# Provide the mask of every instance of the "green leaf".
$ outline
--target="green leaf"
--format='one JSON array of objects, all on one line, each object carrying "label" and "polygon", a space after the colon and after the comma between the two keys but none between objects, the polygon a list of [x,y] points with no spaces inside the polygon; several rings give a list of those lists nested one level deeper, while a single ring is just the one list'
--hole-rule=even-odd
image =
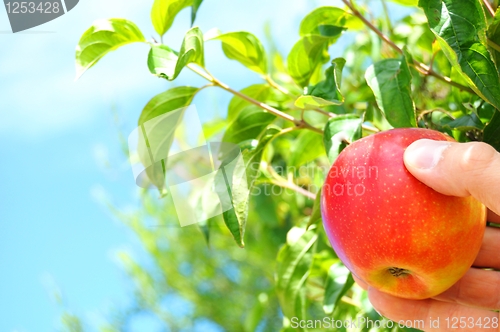
[{"label": "green leaf", "polygon": [[489,123],[488,123],[484,129],[484,135],[483,140],[484,142],[489,144],[495,148],[496,150],[500,152],[500,111],[496,111],[493,116]]},{"label": "green leaf", "polygon": [[364,116],[365,120],[366,121],[371,122],[374,126],[380,130],[384,131],[386,130],[393,129],[393,127],[386,119],[384,115],[376,105],[368,105],[368,109],[366,111]]},{"label": "green leaf", "polygon": [[486,19],[480,1],[476,0],[459,1],[447,0],[419,0],[419,6],[423,8],[428,19],[429,25],[436,37],[444,53],[454,68],[458,71],[468,84],[479,96],[493,105],[498,109],[500,108],[500,80],[497,69],[489,54],[485,40]]},{"label": "green leaf", "polygon": [[300,290],[302,289],[308,276],[310,267],[312,262],[315,249],[315,244],[318,237],[317,229],[306,230],[298,227],[294,227],[287,233],[287,242],[279,251],[277,259],[276,286],[276,290],[284,315],[289,318],[299,316],[296,304]]},{"label": "green leaf", "polygon": [[329,315],[333,313],[334,309],[348,290],[351,288],[354,283],[354,279],[348,269],[341,263],[336,263],[330,267],[326,281],[325,286],[325,292],[323,305],[323,309],[326,314]]},{"label": "green leaf", "polygon": [[[231,203],[234,208],[223,212],[223,218],[225,223],[239,246],[244,248],[244,236],[246,224],[248,216],[249,197],[259,171],[259,167],[263,152],[268,143],[281,131],[278,128],[272,127],[266,130],[260,138],[257,144],[246,145],[242,152],[242,158],[235,158],[230,155],[225,155],[222,160],[229,160],[230,163],[223,161],[223,165],[231,163],[230,167],[221,167],[216,177],[216,186],[222,187],[217,192],[229,192]],[[230,151],[231,154],[236,151]]]},{"label": "green leaf", "polygon": [[151,17],[152,23],[157,33],[162,37],[169,29],[171,27],[176,16],[181,10],[194,4],[194,0],[155,0],[151,12]]},{"label": "green leaf", "polygon": [[265,149],[272,140],[281,134],[282,131],[279,127],[271,125],[265,130],[259,138],[257,145],[253,148],[243,150],[243,154],[247,167],[247,177],[250,189],[252,188],[258,176],[260,164]]},{"label": "green leaf", "polygon": [[267,74],[267,56],[263,46],[257,37],[249,32],[241,31],[237,32],[232,32],[214,35],[208,38],[207,40],[211,40],[216,39],[221,41],[224,54],[230,59],[235,60],[239,62],[248,68],[258,73],[265,75]]},{"label": "green leaf", "polygon": [[139,126],[143,124],[149,120],[166,113],[188,105],[198,90],[196,87],[182,86],[178,87],[175,87],[159,94],[152,98],[147,104],[142,111],[138,121]]},{"label": "green leaf", "polygon": [[270,305],[269,302],[269,297],[267,293],[260,293],[257,298],[254,304],[245,320],[244,324],[245,328],[244,332],[252,332],[256,331],[259,324],[264,316]]},{"label": "green leaf", "polygon": [[250,105],[243,108],[234,121],[230,124],[223,137],[223,142],[239,143],[249,139],[256,139],[263,131],[275,118],[275,116],[263,110],[259,107],[254,105]]},{"label": "green leaf", "polygon": [[113,18],[115,19],[101,20],[95,21],[91,27],[82,35],[76,48],[76,80],[88,69],[94,65],[104,56],[109,52],[115,50],[124,45],[136,42],[145,42],[145,38],[140,30],[133,22],[123,19]]},{"label": "green leaf", "polygon": [[411,97],[411,83],[412,77],[407,63],[404,57],[401,59],[386,59],[378,62],[370,66],[365,73],[365,79],[372,90],[375,96],[378,105],[391,125],[395,127],[416,127],[415,106]]},{"label": "green leaf", "polygon": [[464,130],[474,129],[478,129],[482,130],[484,127],[484,125],[475,113],[470,113],[472,114],[467,114],[447,123],[446,126],[447,126],[453,129]]},{"label": "green leaf", "polygon": [[307,86],[315,70],[320,66],[329,60],[329,55],[327,51],[330,39],[331,38],[318,35],[309,35],[301,38],[293,47],[288,56],[287,60],[288,70],[290,75],[299,86],[303,87]]},{"label": "green leaf", "polygon": [[[161,115],[180,109],[188,105],[198,90],[199,88],[182,86],[173,88],[157,95],[150,100],[144,108],[139,118],[138,123],[145,141],[138,145],[138,153],[140,160],[146,167],[146,174],[149,181],[159,189],[160,193],[164,193],[166,162],[166,158],[160,161],[155,160],[153,156],[161,154],[167,156],[173,141],[173,134],[178,125],[169,126],[169,133],[164,130],[155,130],[156,123],[152,122],[145,128],[145,124]],[[179,119],[182,118],[183,113],[180,111],[175,119],[169,119],[174,123],[178,123]],[[151,163],[145,162],[153,160],[155,162],[148,166]],[[151,150],[153,144],[155,151]],[[165,124],[158,124],[163,126]]]},{"label": "green leaf", "polygon": [[213,217],[215,218],[209,218],[209,219],[198,222],[198,226],[206,242],[207,246],[210,246],[210,230],[214,219],[218,217]]},{"label": "green leaf", "polygon": [[300,25],[300,31],[299,29],[300,36],[315,35],[320,35],[332,37],[340,34],[345,28],[358,30],[364,27],[363,23],[359,18],[336,7],[325,6],[317,8],[304,17]]},{"label": "green leaf", "polygon": [[335,102],[321,98],[321,97],[312,96],[308,95],[302,95],[297,98],[295,102],[295,106],[302,109],[313,109],[320,108],[333,105],[340,105],[341,103],[339,102]]},{"label": "green leaf", "polygon": [[308,223],[305,229],[309,229],[311,225],[315,224],[318,221],[322,218],[321,213],[321,190],[322,192],[321,188],[316,195],[311,215],[310,215]]},{"label": "green leaf", "polygon": [[185,66],[190,63],[195,63],[204,68],[204,53],[203,36],[201,30],[197,27],[189,29],[185,36],[179,53],[178,54],[168,47],[168,46],[160,44],[152,46],[148,58],[148,66],[151,73],[169,80],[174,80]]},{"label": "green leaf", "polygon": [[204,135],[207,140],[222,132],[227,126],[228,122],[224,119],[220,118],[216,118],[214,119],[213,119],[203,123],[203,131]]},{"label": "green leaf", "polygon": [[192,12],[191,13],[191,26],[193,25],[196,19],[197,11],[198,13],[199,7],[200,7],[203,0],[193,0],[193,4],[191,7]]},{"label": "green leaf", "polygon": [[418,0],[391,0],[392,2],[407,6],[417,6],[418,4]]},{"label": "green leaf", "polygon": [[[272,93],[272,88],[267,84],[255,84],[245,88],[240,91],[241,93],[259,101],[266,102],[268,97]],[[243,109],[248,106],[252,104],[238,96],[234,96],[231,100],[228,107],[228,112],[227,119],[230,123],[235,120]]]},{"label": "green leaf", "polygon": [[345,101],[340,91],[340,85],[342,74],[342,70],[346,60],[342,58],[337,58],[332,61],[332,66],[325,71],[325,80],[320,82],[314,86],[310,87],[309,88],[306,95],[301,96],[295,101],[295,105],[300,108],[305,108],[303,109],[321,107],[331,105],[340,105]]},{"label": "green leaf", "polygon": [[312,161],[321,156],[326,155],[323,146],[323,136],[319,133],[307,130],[302,130],[300,134],[297,137],[292,146],[289,162],[289,166],[297,168],[307,163]]},{"label": "green leaf", "polygon": [[487,35],[487,42],[491,55],[497,66],[497,69],[500,65],[500,11],[497,10],[494,17],[493,22],[488,26]]},{"label": "green leaf", "polygon": [[358,139],[362,137],[362,127],[363,119],[354,114],[345,114],[329,119],[329,120],[325,127],[324,134],[324,141],[325,149],[329,159],[332,163],[346,146]]},{"label": "green leaf", "polygon": [[[232,208],[223,212],[223,219],[226,225],[233,236],[238,246],[244,247],[244,236],[248,212],[249,189],[247,183],[245,164],[239,149],[233,151],[239,154],[233,157],[229,156],[224,157],[222,164],[217,173],[215,179],[215,185],[217,193],[224,193],[224,197],[219,194],[221,202],[229,199],[231,204]],[[225,193],[229,193],[229,198],[226,196]]]}]

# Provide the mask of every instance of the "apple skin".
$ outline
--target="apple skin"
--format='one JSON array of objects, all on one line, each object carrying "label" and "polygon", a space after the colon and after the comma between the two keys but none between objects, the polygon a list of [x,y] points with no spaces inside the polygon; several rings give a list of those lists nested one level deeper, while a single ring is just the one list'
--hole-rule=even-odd
[{"label": "apple skin", "polygon": [[337,255],[354,275],[376,289],[399,297],[411,299],[425,299],[443,292],[459,280],[471,266],[480,249],[486,225],[486,207],[472,197],[454,197],[441,194],[422,183],[409,173],[403,163],[403,154],[408,145],[421,138],[445,141],[455,140],[437,131],[415,128],[401,128],[378,133],[354,142],[344,149],[330,169],[322,191],[321,210],[325,231]]}]

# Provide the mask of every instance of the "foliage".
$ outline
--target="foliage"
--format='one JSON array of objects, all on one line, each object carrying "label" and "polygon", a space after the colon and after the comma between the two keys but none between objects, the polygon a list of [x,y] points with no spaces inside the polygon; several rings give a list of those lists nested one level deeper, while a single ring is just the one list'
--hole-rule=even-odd
[{"label": "foliage", "polygon": [[[411,6],[414,12],[396,22],[390,22],[387,14],[372,19],[371,6],[344,0],[345,8],[319,7],[304,17],[297,32],[297,41],[285,57],[272,47],[269,52],[254,34],[245,31],[223,32],[213,30],[205,34],[197,27],[188,29],[179,49],[152,40],[147,63],[150,72],[163,79],[174,80],[185,67],[207,80],[208,85],[201,87],[174,87],[152,98],[139,116],[139,124],[189,104],[194,96],[207,87],[221,88],[234,95],[227,108],[227,117],[204,125],[206,136],[211,137],[223,130],[222,142],[236,144],[242,152],[241,165],[223,176],[233,208],[193,226],[179,228],[172,199],[168,194],[160,199],[152,189],[142,192],[142,208],[133,213],[115,212],[137,235],[151,258],[148,268],[125,252],[119,257],[136,287],[136,305],[113,318],[106,330],[120,330],[139,312],[149,312],[172,331],[191,329],[205,319],[228,331],[324,330],[293,326],[296,319],[383,320],[370,306],[365,292],[354,284],[352,277],[332,250],[322,227],[318,198],[326,171],[346,145],[367,135],[394,127],[425,127],[445,132],[459,141],[482,140],[500,150],[499,15],[485,11],[480,0],[399,0],[391,6]],[[77,78],[110,51],[132,42],[146,42],[140,29],[124,18],[96,22],[81,38],[76,51]],[[204,42],[220,41],[224,55],[260,75],[263,82],[236,91],[211,74],[205,66]],[[180,10],[191,6],[193,22],[202,1],[154,0],[151,16],[153,25],[162,41]],[[332,59],[329,51],[346,30],[354,35],[342,58]],[[164,193],[165,166],[147,173],[151,183]],[[246,174],[247,182],[238,185],[234,183],[237,170]],[[376,328],[381,331],[410,330],[395,326]],[[373,327],[363,323],[358,330],[367,331]]]}]

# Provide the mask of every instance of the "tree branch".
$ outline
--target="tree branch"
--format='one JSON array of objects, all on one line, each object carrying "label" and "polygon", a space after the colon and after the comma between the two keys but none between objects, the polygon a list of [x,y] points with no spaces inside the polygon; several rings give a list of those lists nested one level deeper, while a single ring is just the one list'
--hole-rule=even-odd
[{"label": "tree branch", "polygon": [[[285,93],[285,90],[288,96],[293,99],[297,99],[298,97],[289,92],[286,88],[282,86],[271,78],[269,76],[269,81],[267,77],[266,78],[266,82],[268,82],[271,86],[277,90],[282,92]],[[324,110],[320,108],[313,108],[315,109],[311,109],[311,110],[322,114],[331,118],[337,117],[337,114],[330,112]],[[362,128],[364,129],[375,133],[380,131],[379,129],[365,125],[363,123]]]},{"label": "tree branch", "polygon": [[490,0],[483,0],[483,2],[488,11],[492,17],[495,17],[495,11],[489,1]]},{"label": "tree branch", "polygon": [[[472,94],[476,93],[470,88],[459,83],[452,81],[450,77],[443,76],[436,72],[430,67],[416,60],[413,60],[413,63],[418,71],[425,75],[432,76],[440,80],[461,90],[466,91]],[[400,54],[404,54],[403,53],[402,49],[398,47],[395,43],[386,36],[376,27],[369,21],[353,6],[349,0],[341,0],[352,12],[356,16],[363,21],[363,22],[368,28],[374,32],[393,49]]]},{"label": "tree branch", "polygon": [[494,49],[499,52],[500,52],[500,46],[490,39],[488,37],[487,42],[487,44]]},{"label": "tree branch", "polygon": [[188,64],[187,67],[197,74],[204,78],[210,82],[214,85],[219,87],[263,109],[270,113],[288,121],[293,122],[296,126],[314,131],[318,133],[323,134],[322,130],[313,126],[304,120],[295,118],[291,115],[283,112],[273,107],[259,101],[238,91],[233,89],[226,84],[220,81],[211,75],[206,72],[201,70],[192,64]]},{"label": "tree branch", "polygon": [[273,166],[268,165],[267,169],[273,178],[271,181],[272,184],[279,186],[283,188],[290,189],[309,198],[313,200],[315,200],[316,196],[317,195],[301,187],[290,181],[288,181],[282,177],[278,174],[276,172],[272,167]]}]

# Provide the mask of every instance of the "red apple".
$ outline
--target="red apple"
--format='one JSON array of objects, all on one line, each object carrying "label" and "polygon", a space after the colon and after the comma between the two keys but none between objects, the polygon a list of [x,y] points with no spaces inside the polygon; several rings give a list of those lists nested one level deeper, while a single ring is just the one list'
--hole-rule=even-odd
[{"label": "red apple", "polygon": [[421,138],[445,141],[454,140],[439,132],[426,129],[406,128],[386,131],[369,136],[354,142],[344,149],[331,168],[324,185],[321,200],[321,209],[325,230],[337,255],[355,276],[381,291],[403,298],[422,299],[434,296],[446,290],[460,279],[471,266],[480,248],[486,224],[486,208],[473,197],[454,197],[440,194],[413,177],[404,166],[403,154],[408,145]]}]

